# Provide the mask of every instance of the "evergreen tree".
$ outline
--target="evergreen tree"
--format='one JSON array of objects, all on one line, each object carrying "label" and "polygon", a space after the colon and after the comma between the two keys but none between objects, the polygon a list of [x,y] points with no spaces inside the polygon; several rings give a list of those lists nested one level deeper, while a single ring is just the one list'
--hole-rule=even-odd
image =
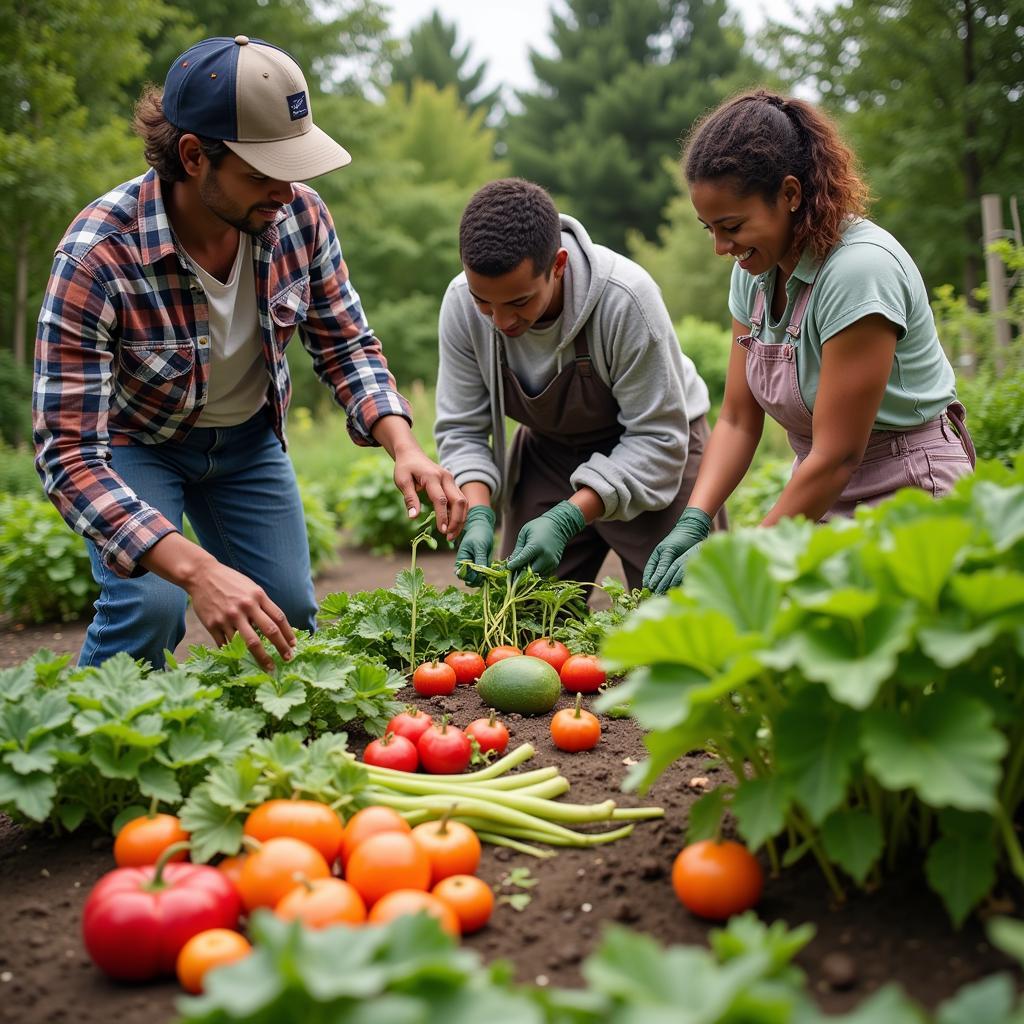
[{"label": "evergreen tree", "polygon": [[969,295],[980,281],[982,258],[979,196],[987,192],[1019,193],[1024,179],[1024,0],[842,0],[839,4],[816,10],[801,33],[776,25],[768,37],[785,77],[817,89],[823,104],[838,116],[860,158],[877,199],[873,215],[909,249],[931,287],[954,281]]},{"label": "evergreen tree", "polygon": [[519,94],[523,111],[510,120],[507,134],[509,155],[515,172],[552,190],[566,210],[578,214],[597,241],[622,250],[630,227],[652,240],[676,185],[663,160],[678,157],[679,141],[696,117],[737,88],[757,80],[756,66],[742,54],[743,34],[727,11],[725,0],[568,0],[566,12],[553,14],[552,40],[557,53],[552,57],[530,54],[539,89]]},{"label": "evergreen tree", "polygon": [[405,47],[392,64],[391,78],[393,83],[403,85],[409,95],[415,80],[434,83],[440,90],[453,85],[461,99],[472,112],[482,111],[485,119],[489,117],[499,98],[500,89],[481,94],[480,90],[486,73],[486,62],[481,62],[472,70],[467,69],[470,48],[468,44],[461,50],[457,49],[457,31],[455,25],[446,23],[438,12],[434,11],[431,16],[412,29]]}]

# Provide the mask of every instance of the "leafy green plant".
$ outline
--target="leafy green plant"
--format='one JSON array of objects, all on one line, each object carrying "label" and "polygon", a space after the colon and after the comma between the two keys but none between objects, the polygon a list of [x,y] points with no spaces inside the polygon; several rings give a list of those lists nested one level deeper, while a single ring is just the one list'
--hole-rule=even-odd
[{"label": "leafy green plant", "polygon": [[39,497],[41,493],[41,486],[39,477],[35,470],[33,452],[27,447],[11,447],[0,438],[0,495],[34,496]]},{"label": "leafy green plant", "polygon": [[0,611],[17,619],[31,622],[64,621],[81,616],[98,595],[98,587],[93,579],[88,554],[83,539],[68,528],[53,505],[43,497],[0,497]]},{"label": "leafy green plant", "polygon": [[303,509],[310,555],[311,568],[314,575],[321,568],[338,560],[337,550],[339,542],[338,525],[317,485],[300,478],[298,482]]},{"label": "leafy green plant", "polygon": [[998,459],[1009,462],[1016,453],[1024,450],[1024,368],[1000,375],[985,370],[976,377],[958,381],[958,394],[967,411],[967,423],[979,458]]},{"label": "leafy green plant", "polygon": [[793,458],[770,458],[763,461],[746,476],[728,502],[730,526],[757,526],[775,504],[791,476]]},{"label": "leafy green plant", "polygon": [[776,868],[810,854],[817,860],[837,899],[845,894],[841,872],[860,885],[877,884],[901,857],[924,858],[925,874],[957,923],[991,891],[1001,868],[1024,880],[1024,856],[1013,824],[1024,800],[1024,716],[1020,712],[1024,655],[1024,459],[1014,471],[997,464],[959,482],[953,494],[940,502],[912,489],[855,518],[816,528],[803,519],[711,538],[691,564],[684,588],[643,606],[607,640],[601,653],[614,668],[631,670],[626,682],[600,699],[606,704],[630,703],[651,756],[632,773],[631,784],[646,787],[673,761],[691,749],[706,748],[728,764],[734,779],[702,797],[691,811],[690,839],[712,836],[728,809],[751,847],[765,846]]}]

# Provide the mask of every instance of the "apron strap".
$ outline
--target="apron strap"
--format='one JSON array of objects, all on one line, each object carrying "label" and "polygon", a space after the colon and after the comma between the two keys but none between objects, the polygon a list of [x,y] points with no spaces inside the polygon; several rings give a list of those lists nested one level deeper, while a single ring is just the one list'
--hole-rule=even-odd
[{"label": "apron strap", "polygon": [[591,377],[593,373],[592,361],[590,355],[586,339],[583,330],[576,337],[574,341],[574,346],[576,370],[581,377]]},{"label": "apron strap", "polygon": [[800,334],[802,321],[809,303],[814,284],[814,282],[804,285],[795,303],[791,320],[786,329],[786,333],[794,340],[798,339]]}]

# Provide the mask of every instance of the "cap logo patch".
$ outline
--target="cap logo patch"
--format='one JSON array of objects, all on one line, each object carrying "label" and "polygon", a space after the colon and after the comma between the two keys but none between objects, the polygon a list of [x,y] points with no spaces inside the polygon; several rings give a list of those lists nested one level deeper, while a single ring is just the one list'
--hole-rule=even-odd
[{"label": "cap logo patch", "polygon": [[295,120],[300,119],[309,115],[309,111],[305,91],[301,91],[286,97],[291,120]]}]

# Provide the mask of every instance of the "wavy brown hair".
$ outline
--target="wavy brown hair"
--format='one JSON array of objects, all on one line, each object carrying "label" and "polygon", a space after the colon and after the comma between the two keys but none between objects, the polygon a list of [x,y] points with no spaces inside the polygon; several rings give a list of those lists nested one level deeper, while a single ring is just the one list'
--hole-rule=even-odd
[{"label": "wavy brown hair", "polygon": [[[170,183],[183,180],[187,177],[178,152],[178,143],[185,132],[171,124],[165,116],[162,107],[162,88],[149,82],[144,88],[133,110],[132,129],[144,142],[144,157],[162,181]],[[217,167],[231,150],[222,142],[198,136],[201,148],[213,167]]]},{"label": "wavy brown hair", "polygon": [[797,177],[804,197],[794,217],[794,247],[800,252],[806,245],[821,259],[838,242],[845,222],[852,216],[864,216],[870,194],[858,171],[854,154],[842,140],[834,123],[814,106],[804,101],[760,89],[739,94],[697,120],[686,139],[682,164],[688,183],[726,178],[733,179],[741,195],[759,194],[768,202],[775,202],[786,175]]}]

